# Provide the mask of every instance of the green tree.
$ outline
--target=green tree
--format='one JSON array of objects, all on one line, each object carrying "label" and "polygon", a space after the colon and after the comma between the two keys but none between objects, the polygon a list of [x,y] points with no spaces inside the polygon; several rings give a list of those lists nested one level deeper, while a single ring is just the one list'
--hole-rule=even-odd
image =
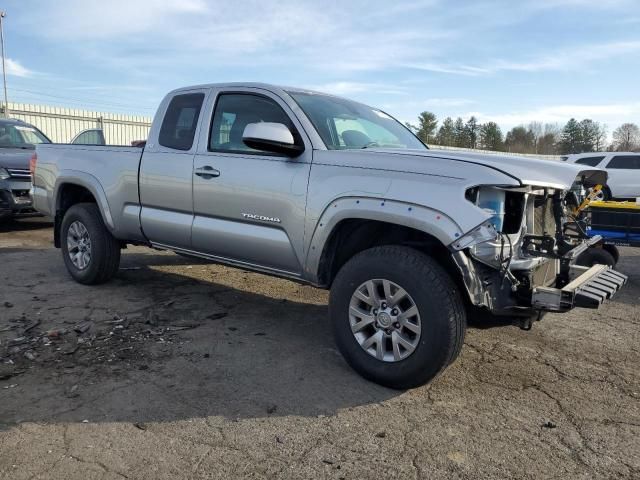
[{"label": "green tree", "polygon": [[461,117],[458,117],[454,124],[454,146],[459,147],[466,147],[468,143],[467,132],[465,125]]},{"label": "green tree", "polygon": [[425,111],[419,115],[418,120],[418,129],[416,133],[419,138],[425,143],[431,143],[435,137],[438,121],[436,115],[431,112]]},{"label": "green tree", "polygon": [[493,122],[488,122],[480,126],[479,137],[480,139],[479,144],[480,148],[487,150],[500,151],[504,149],[503,137],[502,132],[497,123]]},{"label": "green tree", "polygon": [[600,135],[600,124],[590,119],[583,119],[580,123],[581,132],[581,136],[580,153],[584,152],[588,152],[597,151],[596,144],[597,146]]},{"label": "green tree", "polygon": [[465,139],[466,143],[465,147],[472,148],[476,148],[477,146],[480,127],[477,120],[475,116],[471,116],[465,125],[466,135]]},{"label": "green tree", "polygon": [[559,145],[561,154],[566,154],[581,153],[584,144],[583,137],[583,129],[580,123],[573,118],[571,118],[564,127],[561,133]]},{"label": "green tree", "polygon": [[558,140],[557,137],[557,133],[547,132],[538,138],[536,146],[536,153],[543,155],[554,155],[558,153],[557,144]]},{"label": "green tree", "polygon": [[535,136],[533,132],[521,125],[513,128],[512,130],[507,133],[505,140],[505,147],[507,151],[517,153],[535,153]]},{"label": "green tree", "polygon": [[440,145],[447,146],[455,146],[455,133],[454,122],[450,116],[444,119],[436,137],[436,143]]}]

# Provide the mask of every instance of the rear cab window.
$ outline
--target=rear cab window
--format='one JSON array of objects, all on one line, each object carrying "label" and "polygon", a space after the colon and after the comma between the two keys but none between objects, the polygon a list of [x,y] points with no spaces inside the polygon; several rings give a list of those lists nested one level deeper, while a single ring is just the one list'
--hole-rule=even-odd
[{"label": "rear cab window", "polygon": [[173,97],[167,109],[161,126],[158,140],[159,144],[165,147],[177,150],[187,151],[191,149],[193,145],[201,109],[205,97],[204,93],[190,93],[188,94],[180,94]]},{"label": "rear cab window", "polygon": [[89,145],[105,145],[105,139],[102,130],[94,129],[90,129],[92,130],[87,130],[78,134],[76,138],[73,140],[72,144]]},{"label": "rear cab window", "polygon": [[640,170],[640,155],[617,155],[612,158],[609,162],[606,168],[613,169],[629,169]]}]

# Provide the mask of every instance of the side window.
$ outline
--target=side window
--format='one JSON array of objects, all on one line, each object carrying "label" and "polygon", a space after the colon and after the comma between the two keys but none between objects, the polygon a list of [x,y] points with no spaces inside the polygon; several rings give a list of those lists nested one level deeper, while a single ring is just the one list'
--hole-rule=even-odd
[{"label": "side window", "polygon": [[604,156],[598,156],[594,157],[586,157],[578,159],[575,163],[578,164],[582,164],[594,167],[598,165],[604,158]]},{"label": "side window", "polygon": [[191,149],[193,142],[204,97],[203,93],[176,95],[171,101],[164,116],[159,135],[159,144],[169,148],[186,151]]},{"label": "side window", "polygon": [[[270,98],[253,94],[220,94],[217,100],[211,126],[209,145],[209,151],[215,151],[260,154],[264,152],[246,146],[242,140],[245,127],[250,123],[267,122],[280,123],[286,125],[291,131],[297,143],[301,141],[290,118],[278,104]],[[265,153],[269,155],[277,155],[273,153]]]},{"label": "side window", "polygon": [[607,168],[614,169],[640,169],[640,155],[619,155],[612,158],[610,162],[608,163]]}]

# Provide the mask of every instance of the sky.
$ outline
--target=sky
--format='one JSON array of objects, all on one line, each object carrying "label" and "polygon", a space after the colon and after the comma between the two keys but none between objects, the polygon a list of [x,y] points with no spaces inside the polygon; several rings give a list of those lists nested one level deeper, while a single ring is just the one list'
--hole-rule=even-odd
[{"label": "sky", "polygon": [[4,0],[0,6],[6,13],[4,23],[9,101],[67,106],[75,108],[152,116],[160,100],[169,90],[186,85],[232,81],[257,81],[314,89],[351,98],[381,108],[402,121],[416,122],[417,114],[427,109],[440,118],[475,115],[481,122],[496,121],[504,130],[533,121],[562,124],[570,118],[589,118],[607,125],[610,132],[623,122],[640,123],[640,0],[410,0],[402,1],[354,0],[226,0]]}]

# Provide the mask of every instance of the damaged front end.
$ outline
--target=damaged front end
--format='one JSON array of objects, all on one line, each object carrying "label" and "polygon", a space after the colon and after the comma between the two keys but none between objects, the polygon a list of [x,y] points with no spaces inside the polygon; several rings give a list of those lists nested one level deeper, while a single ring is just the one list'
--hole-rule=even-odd
[{"label": "damaged front end", "polygon": [[570,237],[565,234],[565,224],[570,220],[576,183],[588,187],[595,182],[602,181],[601,176],[588,172],[579,176],[570,190],[552,186],[535,187],[527,185],[515,188],[488,186],[475,187],[465,192],[467,200],[491,216],[488,220],[450,245],[453,259],[460,271],[472,304],[485,308],[495,314],[529,317],[540,311],[561,312],[577,307],[596,308],[605,300],[612,297],[626,282],[627,278],[609,267],[600,265],[590,268],[575,265],[577,257],[591,245],[598,242],[598,238],[589,239]]}]

